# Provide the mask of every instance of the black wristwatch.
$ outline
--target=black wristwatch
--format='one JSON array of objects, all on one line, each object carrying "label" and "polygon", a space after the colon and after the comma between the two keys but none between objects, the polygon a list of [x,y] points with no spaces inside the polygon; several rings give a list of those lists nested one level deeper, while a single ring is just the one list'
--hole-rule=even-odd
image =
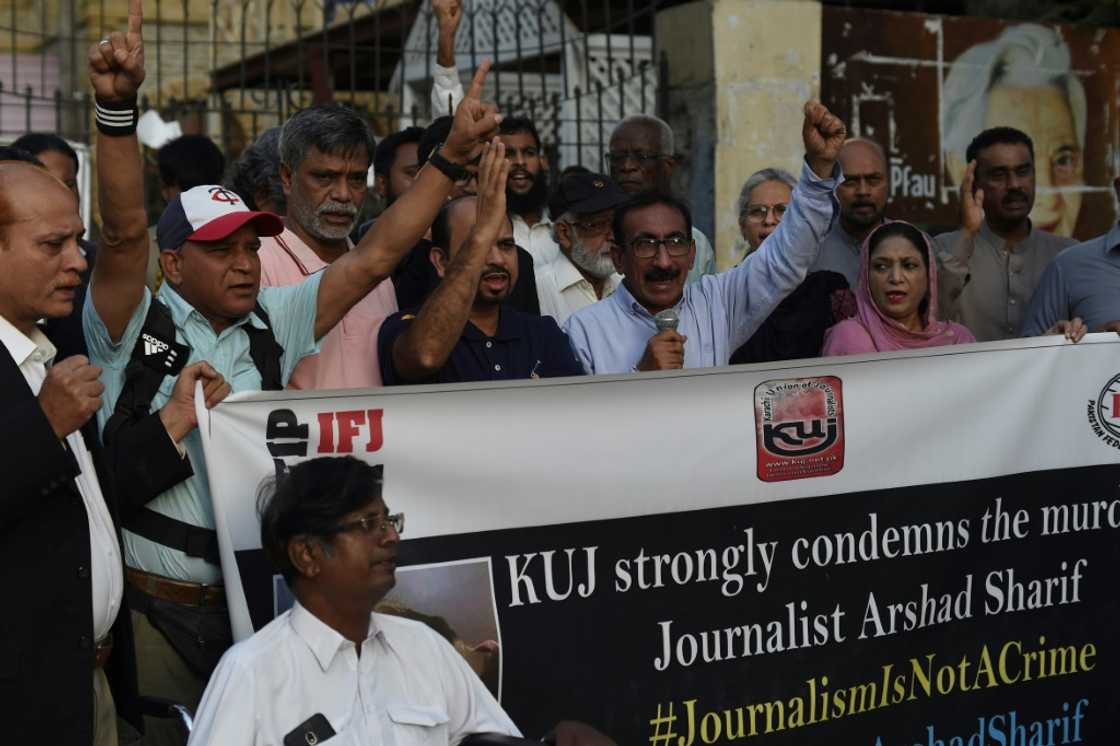
[{"label": "black wristwatch", "polygon": [[459,182],[468,178],[470,174],[464,166],[450,162],[439,153],[444,143],[440,143],[432,152],[429,157],[428,163],[445,175],[453,182]]}]

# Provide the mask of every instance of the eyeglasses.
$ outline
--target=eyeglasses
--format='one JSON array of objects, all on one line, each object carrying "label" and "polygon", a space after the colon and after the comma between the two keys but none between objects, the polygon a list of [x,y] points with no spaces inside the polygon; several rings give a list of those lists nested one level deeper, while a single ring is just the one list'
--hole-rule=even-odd
[{"label": "eyeglasses", "polygon": [[663,154],[638,151],[626,151],[624,152],[609,152],[604,154],[604,161],[608,168],[612,167],[617,168],[623,166],[627,160],[631,159],[641,168],[645,168],[651,166],[658,161],[668,157]]},{"label": "eyeglasses", "polygon": [[753,205],[749,205],[745,208],[744,213],[750,221],[759,223],[764,221],[772,210],[776,219],[780,221],[784,215],[788,207],[788,203],[779,203],[772,205],[765,205],[761,204]]},{"label": "eyeglasses", "polygon": [[606,234],[612,229],[612,218],[605,218],[595,221],[575,222],[571,224],[575,227],[584,235],[590,237],[596,237]]},{"label": "eyeglasses", "polygon": [[631,241],[630,246],[636,258],[647,259],[656,256],[661,246],[664,245],[669,257],[681,257],[687,255],[691,247],[691,240],[679,235],[675,235],[662,238],[644,237],[635,238]]},{"label": "eyeglasses", "polygon": [[368,535],[384,536],[391,525],[398,536],[403,534],[405,516],[403,512],[382,516],[368,515],[356,520],[335,526],[330,533],[342,533],[359,530]]}]

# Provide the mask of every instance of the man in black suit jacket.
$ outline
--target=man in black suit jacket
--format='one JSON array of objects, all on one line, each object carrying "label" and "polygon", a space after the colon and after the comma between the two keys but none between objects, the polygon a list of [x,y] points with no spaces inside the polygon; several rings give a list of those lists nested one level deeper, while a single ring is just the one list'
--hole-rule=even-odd
[{"label": "man in black suit jacket", "polygon": [[119,537],[114,526],[112,493],[93,470],[97,439],[93,417],[100,405],[99,371],[78,355],[52,365],[54,348],[36,322],[71,316],[76,289],[86,264],[76,242],[82,227],[74,197],[54,178],[30,164],[0,163],[0,167],[0,266],[0,402],[6,417],[0,435],[0,465],[5,483],[0,495],[0,582],[12,603],[8,614],[0,615],[0,698],[5,714],[6,738],[17,742],[112,743],[116,733],[116,716],[105,675],[108,662],[122,716],[135,716],[135,681],[128,613],[120,613],[123,586]]}]

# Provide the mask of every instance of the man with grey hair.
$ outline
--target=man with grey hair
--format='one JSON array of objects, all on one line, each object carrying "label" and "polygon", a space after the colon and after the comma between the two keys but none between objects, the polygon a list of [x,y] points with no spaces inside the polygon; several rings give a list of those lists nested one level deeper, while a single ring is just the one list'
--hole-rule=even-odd
[{"label": "man with grey hair", "polygon": [[[296,113],[283,127],[279,141],[281,183],[287,202],[284,232],[276,237],[261,237],[261,286],[276,287],[297,284],[349,252],[354,247],[349,238],[367,191],[367,173],[374,155],[374,138],[366,122],[353,110],[338,103],[314,106]],[[381,322],[398,309],[392,280],[386,277],[352,308],[320,342],[320,353],[303,358],[290,378],[287,387],[298,389],[372,388],[381,385],[377,340]]]},{"label": "man with grey hair", "polygon": [[851,288],[857,287],[861,247],[868,235],[883,222],[889,192],[887,160],[883,148],[876,142],[863,138],[854,138],[844,143],[839,160],[844,177],[836,193],[840,208],[837,219],[821,244],[819,257],[809,272],[830,271],[843,275]]},{"label": "man with grey hair", "polygon": [[282,127],[273,127],[263,132],[248,146],[242,152],[226,182],[226,186],[236,192],[243,198],[250,209],[270,212],[281,215],[286,213],[287,203],[280,177],[279,141]]},{"label": "man with grey hair", "polygon": [[789,205],[796,180],[789,172],[779,168],[764,168],[754,173],[746,180],[738,198],[736,208],[743,244],[737,241],[729,263],[733,266],[758,248],[777,226]]},{"label": "man with grey hair", "polygon": [[[674,135],[671,127],[663,120],[653,115],[640,114],[627,117],[616,126],[611,135],[605,159],[611,177],[625,193],[633,195],[655,192],[664,193],[671,191],[671,180],[677,164]],[[715,256],[711,241],[693,225],[692,237],[696,245],[696,257],[687,277],[688,284],[694,282],[704,275],[715,273]]]},{"label": "man with grey hair", "polygon": [[1072,69],[1070,50],[1056,29],[1035,24],[1019,24],[1005,29],[996,39],[971,47],[955,60],[943,85],[941,113],[942,146],[948,171],[953,183],[961,186],[968,163],[967,147],[978,132],[997,127],[1012,127],[1025,133],[1033,140],[1037,166],[1035,177],[1038,195],[1029,216],[1036,228],[1063,236],[1072,236],[1076,228],[1084,184],[1083,154],[1085,147],[1088,112],[1084,87]]}]

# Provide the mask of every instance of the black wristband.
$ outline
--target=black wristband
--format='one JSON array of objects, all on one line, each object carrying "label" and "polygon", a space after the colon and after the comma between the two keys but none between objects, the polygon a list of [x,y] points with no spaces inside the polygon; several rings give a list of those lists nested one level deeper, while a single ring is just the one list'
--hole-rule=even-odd
[{"label": "black wristband", "polygon": [[441,145],[434,149],[429,157],[428,162],[452,181],[457,183],[466,179],[470,174],[464,166],[450,162],[440,154]]},{"label": "black wristband", "polygon": [[111,101],[95,100],[95,121],[99,132],[104,135],[111,136],[127,136],[136,133],[138,118],[137,98],[134,97],[125,101]]}]

